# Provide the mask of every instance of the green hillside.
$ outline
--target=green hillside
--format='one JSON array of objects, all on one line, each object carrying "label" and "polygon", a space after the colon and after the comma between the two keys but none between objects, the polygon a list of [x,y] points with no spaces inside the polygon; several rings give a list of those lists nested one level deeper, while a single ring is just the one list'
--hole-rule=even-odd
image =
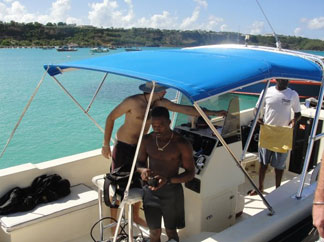
[{"label": "green hillside", "polygon": [[[98,28],[91,26],[82,26],[68,25],[64,23],[48,23],[44,25],[36,22],[32,23],[18,23],[13,21],[6,23],[0,21],[0,47],[15,47],[22,46],[26,47],[37,46],[59,46],[72,44],[82,47],[107,46],[157,46],[184,47],[213,44],[234,43],[244,43],[245,39],[245,35],[233,32],[219,32],[196,30],[191,31],[169,30],[164,30],[148,28],[134,28],[130,29],[114,28]],[[300,37],[288,36],[279,36],[283,48],[298,50],[324,50],[324,41],[316,39],[309,39]],[[250,35],[249,44],[268,46],[275,46],[275,38],[272,36],[256,35]]]}]

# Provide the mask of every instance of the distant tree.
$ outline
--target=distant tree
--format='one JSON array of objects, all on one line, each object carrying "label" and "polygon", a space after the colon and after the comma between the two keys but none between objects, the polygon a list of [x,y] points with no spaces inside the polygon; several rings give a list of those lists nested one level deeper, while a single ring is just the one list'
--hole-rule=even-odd
[{"label": "distant tree", "polygon": [[2,40],[0,45],[6,47],[12,46],[11,45],[11,41],[7,39],[3,39],[5,40]]}]

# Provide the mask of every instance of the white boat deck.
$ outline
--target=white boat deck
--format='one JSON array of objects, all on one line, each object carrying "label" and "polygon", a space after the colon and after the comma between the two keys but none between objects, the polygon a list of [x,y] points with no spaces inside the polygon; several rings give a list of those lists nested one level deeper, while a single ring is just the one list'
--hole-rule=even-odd
[{"label": "white boat deck", "polygon": [[[240,191],[243,193],[244,191],[245,199],[245,204],[244,208],[243,213],[240,217],[238,217],[236,221],[239,222],[244,219],[248,217],[252,216],[262,211],[267,208],[266,207],[259,195],[251,196],[247,195],[247,192],[252,189],[251,185],[247,183],[244,184],[244,185],[240,187]],[[264,192],[264,196],[265,196],[275,190],[275,184],[274,171],[273,169],[266,173],[266,175],[264,185],[265,187]],[[285,171],[283,175],[282,181],[281,185],[283,185],[294,178],[297,175],[288,171]],[[255,183],[257,186],[258,184],[258,176],[256,173],[252,174],[250,173],[251,177]]]},{"label": "white boat deck", "polygon": [[[248,191],[252,189],[252,186],[247,182],[242,185],[239,189],[241,193],[245,195],[245,203],[244,207],[243,214],[236,219],[236,223],[239,223],[244,220],[266,209],[266,207],[263,202],[261,198],[257,195],[253,196],[246,195]],[[274,181],[274,170],[269,169],[266,175],[265,180],[265,196],[275,190]],[[282,181],[282,186],[296,176],[296,174],[285,170]],[[66,242],[91,242],[93,241],[90,236],[85,236]],[[258,185],[258,175],[255,169],[250,169],[249,174],[256,184]],[[167,237],[164,232],[161,239],[161,242],[167,242]],[[99,232],[95,230],[94,235],[96,239],[99,239]],[[143,230],[145,236],[148,236],[148,230]],[[109,238],[108,231],[106,231],[105,239]]]}]

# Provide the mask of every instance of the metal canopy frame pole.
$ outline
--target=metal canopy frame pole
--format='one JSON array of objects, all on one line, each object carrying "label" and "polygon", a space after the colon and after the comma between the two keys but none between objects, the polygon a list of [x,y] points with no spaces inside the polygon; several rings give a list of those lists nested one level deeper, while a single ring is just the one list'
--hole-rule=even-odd
[{"label": "metal canopy frame pole", "polygon": [[26,105],[20,117],[11,133],[9,138],[8,138],[7,142],[2,151],[0,155],[0,159],[2,157],[6,150],[13,137],[25,114],[30,106],[30,105],[37,93],[40,87],[44,80],[44,79],[49,67],[48,67],[46,71],[44,73],[41,79],[37,85],[32,95]]},{"label": "metal canopy frame pole", "polygon": [[[155,81],[152,81],[153,86],[150,95],[147,105],[142,126],[135,153],[130,173],[127,185],[124,193],[124,197],[123,201],[126,201],[128,196],[131,183],[135,169],[137,159],[139,151],[140,145],[141,144],[144,133],[148,115],[150,110],[150,108],[152,101],[154,92],[156,85]],[[114,236],[113,242],[116,242],[117,237],[119,228],[121,223],[122,216],[124,211],[126,202],[122,202],[121,205],[121,210],[119,216],[117,225]],[[129,234],[128,242],[133,242],[133,235]],[[133,226],[133,224],[128,221],[128,226]]]},{"label": "metal canopy frame pole", "polygon": [[316,141],[322,139],[324,137],[324,133],[322,133],[317,135],[316,134],[314,141]]},{"label": "metal canopy frame pole", "polygon": [[58,80],[55,76],[52,76],[52,77],[59,86],[73,101],[84,113],[99,129],[102,133],[104,133],[104,129],[96,122],[96,120],[91,117],[87,112],[79,103],[65,88]]},{"label": "metal canopy frame pole", "polygon": [[[171,122],[170,126],[173,128],[175,126],[175,122],[177,118],[178,113],[176,112],[172,112]],[[180,103],[182,96],[181,92],[179,91],[177,91],[176,94],[174,102],[178,104]]]},{"label": "metal canopy frame pole", "polygon": [[218,132],[208,117],[201,108],[196,101],[193,105],[194,105],[196,109],[203,118],[213,132],[222,144],[232,157],[236,163],[236,164],[241,170],[259,195],[263,201],[265,205],[268,209],[270,213],[270,215],[273,215],[275,212],[271,206],[254,183],[253,181],[245,170],[241,165],[239,161],[236,157],[220,134]]},{"label": "metal canopy frame pole", "polygon": [[90,109],[94,101],[102,86],[108,75],[108,73],[105,73],[104,77],[97,89],[93,97],[86,110],[87,114]]},{"label": "metal canopy frame pole", "polygon": [[[308,168],[313,147],[315,140],[319,139],[316,135],[317,128],[318,126],[318,122],[320,114],[322,104],[324,95],[324,86],[323,88],[324,82],[324,76],[322,80],[322,85],[321,85],[319,97],[316,109],[315,117],[314,118],[312,127],[308,142],[308,145],[305,157],[302,173],[300,186],[299,187],[296,196],[297,199],[300,199],[302,197],[302,193],[306,177],[306,175]],[[322,135],[318,136],[322,138]]]},{"label": "metal canopy frame pole", "polygon": [[261,99],[255,115],[255,120],[254,118],[253,123],[247,139],[245,144],[243,152],[242,151],[241,161],[243,161],[245,157],[245,155],[247,151],[250,144],[251,139],[257,123],[258,118],[260,114],[261,110],[263,106],[265,94],[266,94],[270,83],[270,80],[268,80],[266,84],[266,86],[261,97]]}]

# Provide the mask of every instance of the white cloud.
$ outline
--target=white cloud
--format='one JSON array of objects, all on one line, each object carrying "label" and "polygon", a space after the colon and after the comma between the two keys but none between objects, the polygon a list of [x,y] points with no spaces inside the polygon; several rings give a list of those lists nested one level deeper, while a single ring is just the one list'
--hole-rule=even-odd
[{"label": "white cloud", "polygon": [[51,6],[50,14],[49,18],[51,18],[53,22],[65,22],[68,17],[67,13],[70,8],[71,8],[70,4],[70,0],[57,0],[57,1],[52,3],[52,8]]},{"label": "white cloud", "polygon": [[[205,0],[192,0],[198,4],[193,11],[191,16],[183,19],[179,25],[178,16],[172,16],[169,11],[164,10],[160,13],[153,14],[148,17],[143,17],[136,19],[134,12],[133,4],[132,0],[124,0],[127,7],[122,9],[115,0],[101,0],[103,1],[90,4],[90,10],[88,16],[91,25],[97,26],[108,27],[121,27],[125,28],[134,27],[145,27],[167,29],[172,29],[176,28],[181,29],[193,29],[198,27],[197,22],[199,18],[200,14],[201,8],[207,8],[208,4]],[[210,22],[210,25],[216,24],[217,20],[213,20],[216,22]]]},{"label": "white cloud", "polygon": [[8,14],[13,15],[23,15],[26,11],[24,6],[19,3],[21,2],[16,1],[12,3],[11,8],[8,9]]},{"label": "white cloud", "polygon": [[118,2],[105,0],[106,1],[104,1],[100,3],[95,3],[91,4],[91,10],[88,15],[88,19],[90,20],[90,24],[97,26],[106,26],[112,23],[111,19],[113,15],[118,16],[121,14],[117,13],[113,14],[115,9],[119,6],[118,5],[117,3]]},{"label": "white cloud", "polygon": [[228,25],[224,24],[222,26],[221,24],[220,31],[228,31]]},{"label": "white cloud", "polygon": [[296,29],[295,27],[294,34],[296,36],[302,36],[302,28],[298,27]]},{"label": "white cloud", "polygon": [[65,21],[65,23],[70,24],[82,25],[83,23],[80,19],[72,17],[67,17]]},{"label": "white cloud", "polygon": [[308,21],[308,28],[313,30],[314,29],[324,29],[324,17],[317,17],[319,18],[315,18]]},{"label": "white cloud", "polygon": [[199,22],[202,10],[207,8],[208,4],[206,0],[192,0],[196,5],[190,16],[185,17],[181,19],[176,15],[172,15],[169,11],[164,10],[159,13],[154,13],[150,16],[144,16],[140,18],[136,18],[133,4],[133,0],[125,0],[122,2],[115,0],[97,0],[97,2],[87,4],[89,8],[88,17],[89,22],[85,23],[80,19],[74,17],[70,14],[71,8],[71,0],[53,0],[52,4],[47,13],[45,12],[41,14],[30,12],[17,0],[3,0],[0,4],[0,21],[10,22],[11,20],[19,22],[39,22],[45,24],[49,22],[55,23],[60,22],[64,22],[68,24],[78,24],[76,25],[89,24],[98,27],[121,27],[125,28],[136,27],[145,27],[167,29],[183,29],[181,30],[195,29],[218,30],[215,28],[226,29],[227,25],[220,26],[224,21],[224,20],[213,15],[209,16],[205,22]]},{"label": "white cloud", "polygon": [[[199,18],[201,9],[201,7],[206,8],[208,7],[208,3],[204,0],[194,0],[194,2],[196,2],[198,4],[193,11],[192,15],[191,16],[184,19],[181,23],[179,27],[181,29],[194,29],[199,28],[196,23]],[[205,24],[203,27],[206,28]]]},{"label": "white cloud", "polygon": [[250,32],[250,34],[261,34],[263,32],[264,26],[264,22],[260,21],[255,21],[252,25]]},{"label": "white cloud", "polygon": [[122,21],[128,24],[134,19],[134,14],[132,0],[124,0],[125,2],[128,6],[128,11],[127,15],[123,16]]},{"label": "white cloud", "polygon": [[134,22],[137,27],[148,27],[152,28],[171,29],[180,29],[184,30],[193,29],[199,29],[214,30],[216,26],[223,22],[223,18],[218,18],[214,16],[210,16],[207,23],[198,23],[202,7],[203,8],[208,8],[208,3],[204,0],[192,0],[197,3],[197,4],[192,13],[191,16],[185,18],[181,20],[179,20],[178,16],[173,15],[168,11],[164,10],[159,14],[155,14],[149,17],[143,17]]},{"label": "white cloud", "polygon": [[[205,0],[194,0],[197,4],[196,8],[193,11],[192,15],[182,20],[181,24],[179,24],[177,16],[172,16],[169,11],[164,10],[160,13],[153,14],[148,17],[142,17],[138,19],[135,18],[133,4],[132,0],[124,0],[128,8],[122,10],[119,6],[115,0],[103,0],[100,2],[93,3],[90,5],[90,9],[88,16],[91,25],[97,26],[108,27],[121,27],[125,28],[134,27],[145,27],[167,29],[179,28],[182,29],[192,29],[197,28],[196,22],[198,21],[201,9],[200,7],[207,8],[208,4]],[[216,22],[210,22],[210,27],[213,23],[215,26]]]},{"label": "white cloud", "polygon": [[208,4],[205,0],[194,0],[197,4],[198,2],[198,5],[202,6],[206,8],[207,8]]},{"label": "white cloud", "polygon": [[184,19],[180,25],[180,29],[193,29],[194,27],[195,22],[198,20],[200,12],[200,8],[199,6],[195,8],[191,16]]},{"label": "white cloud", "polygon": [[211,30],[216,31],[216,27],[220,24],[224,22],[224,20],[225,19],[221,18],[211,15],[208,19],[208,23],[203,26],[202,25],[202,29]]},{"label": "white cloud", "polygon": [[[74,23],[81,24],[81,20],[76,18],[71,17],[67,14],[71,7],[70,4],[70,0],[57,0],[52,3],[49,14],[37,15],[36,14],[27,12],[26,8],[18,1],[7,1],[8,5],[0,3],[0,20],[7,22],[13,21],[26,23],[31,22],[39,22],[45,24],[49,22],[57,23],[58,22]],[[12,2],[11,4],[8,2]]]},{"label": "white cloud", "polygon": [[102,2],[96,3],[92,3],[90,6],[91,10],[89,12],[88,17],[90,24],[95,26],[110,27],[132,27],[134,18],[134,14],[132,0],[124,0],[127,5],[127,11],[123,11],[119,10],[119,6],[117,2],[112,0],[103,0]]},{"label": "white cloud", "polygon": [[0,20],[4,19],[5,14],[6,12],[6,5],[0,2]]},{"label": "white cloud", "polygon": [[1,4],[0,7],[0,14],[1,20],[2,20],[6,22],[14,21],[21,22],[27,22],[34,21],[32,20],[36,17],[32,14],[27,13],[26,9],[25,8],[20,2],[16,1],[14,1],[8,6],[4,4]]},{"label": "white cloud", "polygon": [[144,17],[138,20],[137,25],[140,27],[159,28],[164,29],[172,29],[177,27],[175,23],[177,22],[177,20],[174,16],[173,18],[168,11],[163,11],[162,14],[156,14],[152,16],[149,18],[144,18]]}]

